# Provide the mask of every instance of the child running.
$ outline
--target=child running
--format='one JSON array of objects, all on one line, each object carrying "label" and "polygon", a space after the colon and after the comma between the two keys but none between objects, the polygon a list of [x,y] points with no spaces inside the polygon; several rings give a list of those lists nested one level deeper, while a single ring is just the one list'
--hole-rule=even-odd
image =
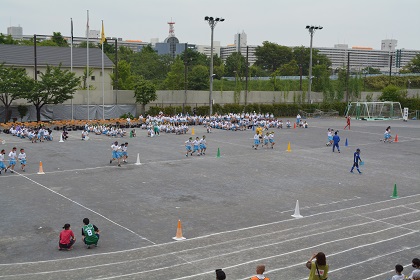
[{"label": "child running", "polygon": [[200,141],[199,137],[195,137],[197,138],[193,141],[193,152],[192,150],[191,155],[192,157],[193,153],[197,152],[197,156],[200,156],[200,150],[199,145],[200,147]]},{"label": "child running", "polygon": [[267,149],[268,148],[269,138],[269,134],[268,132],[264,135],[263,140],[263,147],[264,145]]},{"label": "child running", "polygon": [[126,143],[121,146],[122,153],[123,163],[127,163],[128,154],[127,152],[128,146],[128,142],[124,142]]},{"label": "child running", "polygon": [[111,158],[110,163],[111,165],[112,161],[117,160],[119,168],[121,166],[120,162],[121,154],[121,148],[118,144],[118,141],[116,141],[111,145],[112,153],[112,160]]},{"label": "child running", "polygon": [[11,173],[14,173],[14,168],[16,164],[16,157],[17,159],[16,150],[18,148],[14,147],[13,147],[11,152],[10,152],[8,156],[9,156],[9,165],[7,167],[5,173],[8,170],[10,170]]},{"label": "child running", "polygon": [[0,153],[0,175],[2,170],[6,171],[7,170],[5,165],[4,164],[4,159],[5,151],[3,148]]},{"label": "child running", "polygon": [[269,141],[271,145],[271,149],[273,149],[275,144],[274,137],[274,131],[272,131],[269,135]]},{"label": "child running", "polygon": [[254,145],[253,143],[252,148],[254,148],[256,151],[260,143],[259,134],[256,132],[253,138],[254,140]]},{"label": "child running", "polygon": [[21,169],[23,172],[27,172],[25,170],[26,162],[27,162],[26,158],[26,154],[23,148],[21,148],[18,157],[19,160],[21,165]]},{"label": "child running", "polygon": [[205,155],[206,149],[207,148],[206,143],[206,137],[204,134],[202,138],[200,141],[200,146],[201,154],[204,155]]},{"label": "child running", "polygon": [[192,156],[192,137],[190,137],[186,142],[185,140],[186,156],[187,157],[188,157],[188,153],[191,153]]}]

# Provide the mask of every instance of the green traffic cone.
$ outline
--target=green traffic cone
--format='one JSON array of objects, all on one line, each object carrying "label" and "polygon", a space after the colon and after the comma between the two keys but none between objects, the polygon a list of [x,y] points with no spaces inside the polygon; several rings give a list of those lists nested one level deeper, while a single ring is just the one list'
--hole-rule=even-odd
[{"label": "green traffic cone", "polygon": [[397,193],[397,186],[398,185],[394,184],[394,188],[393,193],[391,197],[392,198],[399,198],[398,194]]},{"label": "green traffic cone", "polygon": [[216,158],[220,158],[221,157],[220,154],[220,148],[218,148],[217,154]]}]

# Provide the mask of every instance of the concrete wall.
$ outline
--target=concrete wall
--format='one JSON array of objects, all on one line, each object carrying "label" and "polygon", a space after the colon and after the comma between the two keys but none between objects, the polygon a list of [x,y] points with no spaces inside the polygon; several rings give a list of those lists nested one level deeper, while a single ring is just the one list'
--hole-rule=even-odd
[{"label": "concrete wall", "polygon": [[[253,91],[248,93],[247,99],[247,103],[263,103],[267,104],[284,102],[288,103],[299,102],[304,98],[303,102],[307,102],[307,95],[299,91],[281,92],[267,91]],[[149,104],[147,108],[151,106],[182,106],[185,97],[185,93],[182,89],[177,91],[157,91],[158,96],[157,100]],[[104,105],[125,104],[135,104],[134,92],[130,90],[119,90],[118,93],[113,90],[105,90],[104,94],[105,98]],[[213,91],[213,97],[214,103],[221,104],[235,103],[236,99],[241,104],[245,104],[245,92],[243,91],[235,97],[234,91]],[[203,106],[209,104],[209,91],[187,91],[187,105],[192,106]],[[102,105],[102,89],[89,90],[89,105]],[[88,102],[88,94],[86,90],[78,90],[75,94],[73,100],[73,104],[78,105],[86,105]],[[361,92],[361,101],[365,101],[367,96],[371,96],[373,101],[377,101],[382,92]],[[312,102],[323,102],[323,93],[311,92],[311,98]],[[410,89],[407,94],[412,97],[420,96],[420,89]],[[14,101],[13,106],[21,104],[27,105],[27,101],[22,99]],[[70,99],[62,104],[66,105],[71,104]]]}]

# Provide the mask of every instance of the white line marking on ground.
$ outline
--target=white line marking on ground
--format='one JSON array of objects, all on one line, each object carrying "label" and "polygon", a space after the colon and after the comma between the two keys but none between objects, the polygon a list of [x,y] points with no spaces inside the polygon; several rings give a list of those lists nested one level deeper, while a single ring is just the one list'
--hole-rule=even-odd
[{"label": "white line marking on ground", "polygon": [[[16,263],[0,264],[0,266],[21,265],[27,264],[42,263],[59,261],[66,260],[77,259],[94,256],[107,255],[130,252],[132,251],[145,249],[156,246],[161,246],[168,245],[174,242],[163,243],[136,248],[105,253],[93,254],[84,256],[80,256],[68,258],[40,261],[28,262]],[[286,219],[288,220],[283,220],[264,224],[248,227],[238,229],[234,230],[221,232],[208,235],[190,238],[182,242],[186,242],[211,236],[224,234],[225,233],[229,233],[261,227],[277,224],[294,220],[295,219]],[[391,201],[396,201],[396,199],[390,199],[388,200],[380,201],[352,207],[335,210],[331,211],[323,212],[308,216],[305,216],[304,218],[316,216],[325,214],[329,213],[345,211],[366,206],[370,206],[375,204],[384,203]],[[398,198],[398,200],[402,200],[405,198],[409,198],[419,196],[419,194],[412,195]],[[401,206],[393,206],[384,209],[391,209],[397,207]],[[413,202],[415,203],[404,204],[407,205],[418,204],[419,202]],[[416,209],[415,212],[420,211]],[[398,215],[397,217],[402,215]],[[385,218],[388,219],[389,217]]]},{"label": "white line marking on ground", "polygon": [[[202,261],[229,255],[240,253],[246,251],[253,250],[288,242],[301,239],[303,237],[299,237],[255,247],[243,249],[219,255],[195,260],[193,261],[166,267],[158,268],[151,270],[138,272],[117,276],[99,279],[110,279],[129,276],[149,272],[157,271],[175,267],[187,264],[191,264]],[[393,225],[392,227],[373,232],[366,233],[330,241],[319,244],[309,247],[278,255],[267,257],[259,260],[269,259],[274,257],[281,256],[305,250],[317,247],[318,246],[355,238],[362,236],[372,235],[409,224],[414,223],[418,221],[415,221],[404,224],[398,225]],[[169,255],[173,255],[182,252],[194,250],[198,248],[193,248],[191,249],[184,250],[177,252],[173,252],[156,256],[140,259],[104,264],[80,268],[70,269],[71,271],[76,270],[100,267],[126,263],[149,259]],[[377,221],[373,221],[347,226],[328,231],[320,232],[305,236],[305,237],[309,237],[341,230],[348,228],[355,227],[372,223]],[[7,275],[8,276],[23,276],[45,274],[68,271],[69,269],[64,270],[52,271],[34,273]],[[415,233],[415,231],[388,239],[375,242],[371,244],[375,244],[401,237],[407,235]],[[370,245],[370,244],[366,244],[343,251],[344,252]],[[226,268],[231,268],[256,261],[255,260],[236,265]],[[194,276],[203,275],[203,273],[193,275],[176,279],[182,279],[189,278]],[[396,217],[405,215],[407,213],[395,216]],[[274,234],[273,231],[272,233],[262,234],[263,235]],[[393,217],[388,217],[383,219],[395,218]],[[7,276],[0,276],[1,278]],[[255,238],[255,236],[249,238]],[[238,241],[237,239],[232,241]],[[209,246],[216,245],[214,244]],[[280,270],[285,268],[281,268]]]},{"label": "white line marking on ground", "polygon": [[32,182],[55,194],[60,196],[65,199],[89,211],[99,216],[116,225],[134,234],[144,240],[148,241],[150,243],[155,244],[157,244],[152,241],[138,234],[132,230],[119,224],[118,223],[95,211],[83,205],[78,202],[71,199],[41,184],[22,174],[15,171],[15,173]]}]

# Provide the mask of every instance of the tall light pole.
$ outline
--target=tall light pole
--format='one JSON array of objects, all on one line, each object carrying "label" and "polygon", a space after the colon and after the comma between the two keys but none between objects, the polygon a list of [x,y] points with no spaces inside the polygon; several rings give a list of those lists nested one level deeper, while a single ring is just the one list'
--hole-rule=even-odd
[{"label": "tall light pole", "polygon": [[312,102],[311,101],[310,97],[311,93],[312,75],[312,50],[313,34],[316,32],[314,31],[319,29],[320,30],[324,28],[321,26],[311,26],[307,25],[306,28],[309,32],[310,34],[310,52],[309,71],[309,77],[308,96],[308,103]]},{"label": "tall light pole", "polygon": [[207,16],[203,20],[207,21],[211,29],[211,47],[210,66],[210,72],[209,76],[210,82],[209,101],[209,112],[210,116],[211,116],[213,112],[212,108],[213,102],[212,98],[213,84],[213,77],[214,79],[213,70],[213,37],[214,29],[218,22],[222,22],[225,20],[222,18],[215,18]]}]

